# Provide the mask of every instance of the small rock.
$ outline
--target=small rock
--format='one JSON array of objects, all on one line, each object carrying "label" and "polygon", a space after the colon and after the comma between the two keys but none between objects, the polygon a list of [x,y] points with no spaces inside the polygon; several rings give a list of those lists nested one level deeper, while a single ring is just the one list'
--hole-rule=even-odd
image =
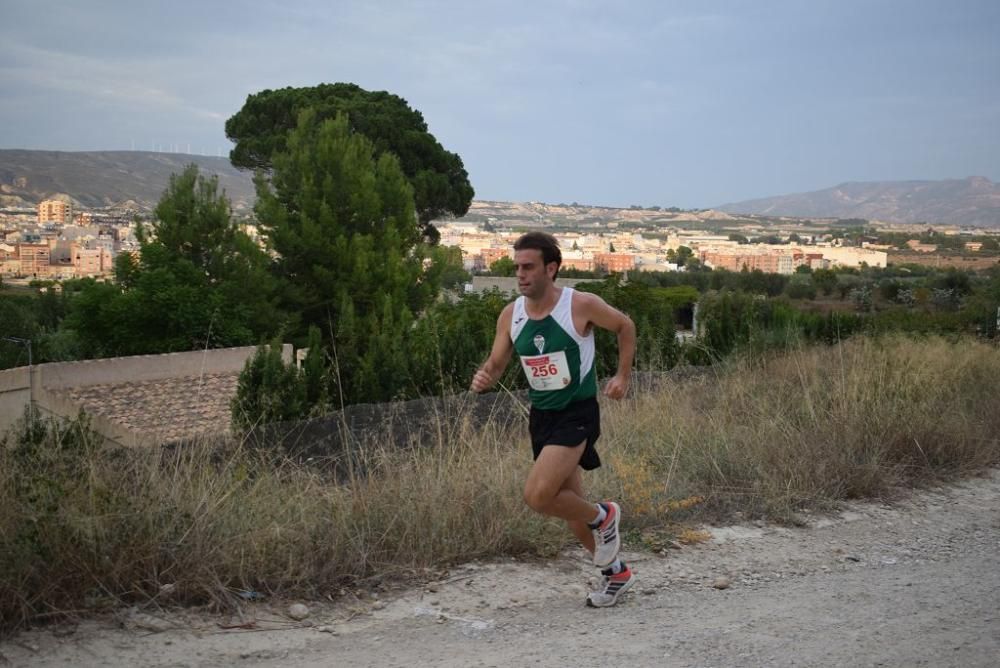
[{"label": "small rock", "polygon": [[173,624],[167,621],[154,616],[140,613],[137,613],[130,616],[129,621],[136,627],[145,630],[157,633],[167,631],[173,629]]},{"label": "small rock", "polygon": [[289,617],[297,621],[300,621],[305,619],[311,614],[309,609],[305,604],[297,603],[289,606],[287,613]]},{"label": "small rock", "polygon": [[320,632],[336,635],[339,631],[332,625],[325,625],[316,627],[316,630]]},{"label": "small rock", "polygon": [[712,586],[713,587],[720,590],[726,589],[731,586],[731,582],[730,578],[724,576],[720,576],[713,581]]},{"label": "small rock", "polygon": [[386,605],[383,601],[379,600],[373,603],[372,607],[376,610],[380,610],[385,609]]},{"label": "small rock", "polygon": [[656,590],[651,588],[647,588],[642,590],[642,595],[647,596],[656,594]]}]

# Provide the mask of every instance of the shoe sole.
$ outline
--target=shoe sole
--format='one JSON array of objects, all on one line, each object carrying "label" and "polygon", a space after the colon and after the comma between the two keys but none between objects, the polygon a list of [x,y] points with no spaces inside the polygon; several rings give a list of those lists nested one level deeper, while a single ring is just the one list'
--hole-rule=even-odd
[{"label": "shoe sole", "polygon": [[604,604],[596,604],[588,597],[586,601],[586,606],[595,608],[612,607],[616,605],[621,596],[632,588],[637,578],[633,575],[619,590],[616,596],[610,603]]}]

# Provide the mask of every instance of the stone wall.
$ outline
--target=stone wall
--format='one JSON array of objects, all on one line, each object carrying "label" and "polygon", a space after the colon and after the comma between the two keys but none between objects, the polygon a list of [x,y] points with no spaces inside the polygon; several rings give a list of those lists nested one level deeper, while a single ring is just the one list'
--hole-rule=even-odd
[{"label": "stone wall", "polygon": [[[235,348],[111,358],[71,362],[40,364],[30,368],[22,367],[0,371],[0,434],[5,433],[24,413],[30,398],[39,414],[44,417],[75,418],[83,406],[73,398],[79,388],[100,386],[111,388],[119,385],[156,382],[180,378],[196,379],[222,374],[238,374],[246,361],[257,349],[253,346]],[[147,442],[150,436],[101,415],[99,402],[92,402],[86,406],[94,428],[110,440],[122,445],[137,445]],[[292,360],[292,345],[284,344],[282,353],[286,363]]]}]

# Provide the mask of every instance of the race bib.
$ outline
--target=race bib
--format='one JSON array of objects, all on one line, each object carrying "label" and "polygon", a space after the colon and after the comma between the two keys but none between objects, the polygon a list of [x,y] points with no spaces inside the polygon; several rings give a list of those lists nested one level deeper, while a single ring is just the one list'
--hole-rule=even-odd
[{"label": "race bib", "polygon": [[522,356],[520,360],[528,381],[531,388],[538,391],[551,391],[563,389],[571,383],[571,375],[565,351],[533,356]]}]

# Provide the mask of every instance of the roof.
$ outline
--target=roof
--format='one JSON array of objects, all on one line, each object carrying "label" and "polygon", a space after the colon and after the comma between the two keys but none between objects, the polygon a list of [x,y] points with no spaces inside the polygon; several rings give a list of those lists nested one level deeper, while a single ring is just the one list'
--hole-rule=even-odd
[{"label": "roof", "polygon": [[58,392],[77,402],[88,414],[98,414],[135,432],[156,436],[163,441],[174,441],[199,436],[223,434],[228,431],[230,423],[230,401],[236,395],[239,373],[217,373],[148,381],[90,385],[65,389]]}]

